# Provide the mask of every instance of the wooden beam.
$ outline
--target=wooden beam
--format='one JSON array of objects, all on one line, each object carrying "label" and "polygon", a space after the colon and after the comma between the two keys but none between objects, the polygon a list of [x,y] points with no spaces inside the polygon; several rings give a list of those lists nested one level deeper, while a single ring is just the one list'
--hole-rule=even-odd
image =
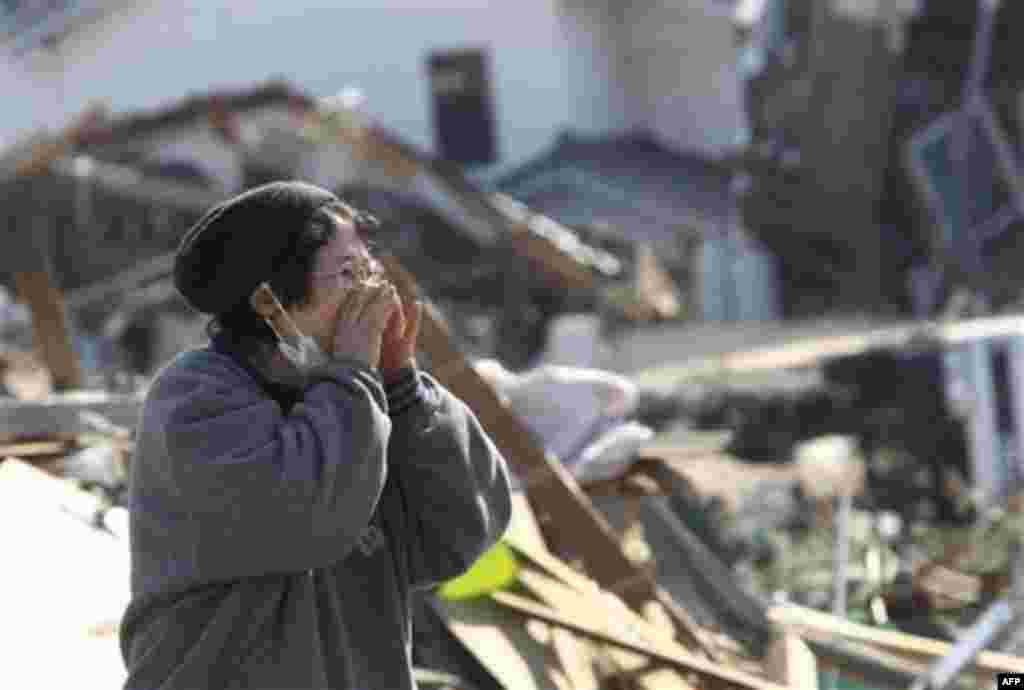
[{"label": "wooden beam", "polygon": [[[927,671],[928,666],[926,662],[864,643],[850,641],[844,638],[840,643],[843,650],[853,654],[857,654],[864,658],[869,658],[891,671],[903,674],[909,679]],[[841,659],[827,655],[821,655],[819,665],[823,671],[850,672]],[[826,634],[809,632],[801,632],[802,638],[808,643],[836,644],[836,638]]]},{"label": "wooden beam", "polygon": [[[804,629],[816,634],[833,638],[843,638],[868,644],[919,659],[934,660],[947,656],[953,645],[943,641],[911,635],[897,631],[878,629],[844,620],[809,608],[788,604],[770,608],[768,614],[773,622],[797,631]],[[1006,672],[1024,673],[1024,657],[983,650],[974,660],[973,667],[977,672],[992,674]]]},{"label": "wooden beam", "polygon": [[685,372],[683,378],[740,375],[760,371],[818,366],[831,359],[862,354],[876,349],[897,348],[931,344],[946,347],[981,339],[1018,336],[1024,334],[1024,318],[1018,314],[953,322],[909,322],[856,334],[801,338],[784,344],[733,351],[714,356],[697,358],[677,363]]},{"label": "wooden beam", "polygon": [[547,647],[532,636],[493,601],[487,598],[455,601],[432,596],[429,603],[438,613],[451,633],[503,687],[509,690],[545,690],[552,685],[551,671],[556,669],[552,666]]},{"label": "wooden beam", "polygon": [[[647,640],[670,641],[674,644],[673,635],[678,621],[684,621],[691,635],[699,641],[698,646],[711,660],[724,664],[725,657],[717,651],[719,645],[712,634],[696,624],[685,610],[680,607],[664,590],[658,588],[658,600],[646,603],[643,612],[635,612],[626,607],[615,595],[601,589],[599,585],[584,574],[577,571],[547,551],[543,544],[527,538],[519,531],[506,534],[505,540],[518,554],[542,569],[564,586],[587,599],[591,608],[604,612],[610,619],[626,621],[632,630],[641,632]],[[656,612],[669,618],[667,627],[650,621],[645,615]],[[627,667],[627,672],[634,676],[649,677],[662,681],[658,673],[647,673],[642,670],[632,670]],[[548,582],[549,591],[555,587],[554,583]],[[534,574],[533,583],[538,581]],[[672,683],[678,685],[678,679]]]},{"label": "wooden beam", "polygon": [[642,242],[636,249],[635,270],[636,297],[639,305],[650,314],[649,318],[663,320],[675,318],[680,314],[681,308],[677,289],[669,273],[662,267],[650,245]]},{"label": "wooden beam", "polygon": [[32,315],[32,323],[35,345],[41,359],[48,368],[55,390],[63,390],[81,387],[82,378],[78,358],[71,341],[62,295],[45,266],[35,270],[15,273],[14,279],[17,294],[20,300],[26,303]]},{"label": "wooden beam", "polygon": [[63,439],[59,440],[28,441],[9,443],[0,443],[0,457],[15,457],[21,459],[26,459],[67,455],[80,447],[77,439]]},{"label": "wooden beam", "polygon": [[552,647],[567,681],[574,690],[599,690],[600,682],[593,667],[593,651],[587,641],[580,639],[572,633],[564,629],[555,627],[552,631]]},{"label": "wooden beam", "polygon": [[[577,571],[549,552],[543,543],[527,538],[519,532],[508,532],[505,538],[506,542],[520,555],[526,558],[565,585],[581,594],[595,598],[600,605],[606,607],[610,599],[619,600],[614,594],[601,589],[600,585],[586,575]],[[701,628],[693,619],[664,589],[657,587],[654,599],[647,602],[635,612],[623,606],[624,611],[616,611],[615,615],[626,615],[642,627],[648,627],[649,623],[642,615],[654,610],[667,618],[674,634],[680,625],[686,629],[687,637],[709,658],[718,661],[722,659],[716,650],[716,644],[709,632]],[[648,631],[656,635],[664,634],[664,625],[660,628],[652,625]]]},{"label": "wooden beam", "polygon": [[512,224],[510,240],[512,248],[524,257],[544,275],[548,276],[557,288],[595,291],[595,283],[592,273],[571,257],[558,249],[556,245],[546,238],[535,233],[525,224]]},{"label": "wooden beam", "polygon": [[681,647],[671,652],[658,645],[634,642],[620,635],[603,630],[588,620],[575,620],[552,609],[520,596],[497,591],[489,596],[499,604],[528,618],[540,620],[572,631],[601,643],[616,646],[624,650],[636,653],[664,663],[687,673],[694,673],[709,681],[723,683],[751,690],[782,690],[786,687],[691,654]]},{"label": "wooden beam", "polygon": [[[672,649],[681,648],[673,641],[671,633],[658,628],[620,603],[616,607],[606,593],[596,592],[590,595],[578,592],[568,586],[529,568],[520,570],[519,582],[539,599],[549,606],[573,619],[583,619],[600,629],[614,632],[638,643],[670,645]],[[649,660],[645,657],[611,647],[607,652],[619,671],[631,674],[641,688],[653,690],[685,690],[689,687],[682,678],[659,673],[657,679],[648,679],[646,675],[658,669],[649,668]]]},{"label": "wooden beam", "polygon": [[787,633],[770,644],[764,663],[766,676],[773,681],[795,689],[808,690],[818,690],[818,674],[816,658],[806,643],[798,636],[792,633]]}]

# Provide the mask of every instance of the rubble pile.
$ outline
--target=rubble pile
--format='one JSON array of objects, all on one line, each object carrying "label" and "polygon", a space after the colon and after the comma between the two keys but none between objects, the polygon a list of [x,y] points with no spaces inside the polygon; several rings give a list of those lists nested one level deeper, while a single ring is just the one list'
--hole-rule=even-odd
[{"label": "rubble pile", "polygon": [[[596,243],[510,200],[485,194],[456,173],[382,134],[366,155],[401,183],[360,187],[338,175],[337,186],[382,219],[377,240],[390,271],[407,275],[431,302],[420,334],[421,365],[473,409],[526,487],[515,492],[513,525],[500,546],[514,561],[512,584],[442,588],[417,600],[414,657],[424,682],[466,688],[644,688],[735,687],[756,690],[817,687],[827,671],[872,688],[906,687],[951,656],[957,637],[1014,595],[1021,511],[1015,502],[996,512],[973,495],[964,422],[947,403],[940,348],[906,344],[823,358],[814,367],[768,366],[719,370],[661,389],[640,390],[634,419],[661,433],[638,450],[620,475],[593,481],[574,476],[501,400],[466,359],[494,355],[514,369],[536,360],[553,317],[572,311],[590,322],[574,324],[589,338],[595,321],[650,322],[679,316],[676,296],[653,258],[615,239]],[[68,299],[83,322],[92,318],[101,337],[82,346],[101,378],[85,378],[92,390],[27,396],[18,388],[0,402],[0,490],[17,497],[23,485],[40,487],[36,506],[53,556],[74,540],[88,541],[119,570],[111,589],[125,593],[127,534],[126,482],[133,452],[132,432],[145,392],[145,378],[113,381],[105,373],[150,375],[174,352],[201,335],[202,324],[177,310],[166,288],[167,255],[157,255],[151,263],[105,284],[80,286]],[[999,671],[1024,671],[1015,625],[981,646],[993,651],[967,655],[959,680],[969,684]],[[119,602],[111,595],[102,616],[88,610],[87,636],[115,643]],[[174,194],[179,206],[196,210],[199,193],[149,180],[151,194]],[[570,175],[572,165],[551,167],[561,181],[592,189],[598,177]],[[146,159],[144,118],[132,124],[136,159]],[[88,313],[109,300],[114,316]],[[72,572],[76,563],[58,562],[49,572]],[[89,151],[101,157],[103,137],[94,137]],[[32,621],[31,607],[21,605],[18,620]],[[408,190],[433,190],[432,204]],[[14,508],[7,529],[18,532]],[[628,267],[628,255],[648,257]],[[185,110],[203,113],[201,100]]]},{"label": "rubble pile", "polygon": [[836,358],[815,369],[783,370],[684,382],[672,392],[673,403],[651,401],[648,414],[657,419],[664,409],[676,410],[696,430],[728,430],[733,435],[725,451],[747,461],[773,463],[790,461],[797,443],[835,433],[855,437],[868,462],[868,501],[874,510],[893,510],[909,521],[918,517],[946,524],[964,524],[974,518],[963,496],[969,477],[965,424],[947,401],[940,350],[918,351],[883,349],[870,353]]}]

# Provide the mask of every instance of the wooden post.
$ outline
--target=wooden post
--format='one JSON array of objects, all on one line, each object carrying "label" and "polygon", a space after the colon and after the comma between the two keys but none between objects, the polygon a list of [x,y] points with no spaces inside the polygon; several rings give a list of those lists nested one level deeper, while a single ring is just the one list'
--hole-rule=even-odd
[{"label": "wooden post", "polygon": [[818,684],[817,662],[813,653],[805,642],[798,636],[792,633],[786,633],[770,645],[765,661],[765,674],[772,681],[796,690],[817,690]]},{"label": "wooden post", "polygon": [[[27,222],[29,232],[22,232],[15,218],[7,218],[12,227],[7,228],[8,246],[12,254],[5,257],[14,274],[17,296],[27,304],[31,312],[36,347],[50,372],[54,388],[63,389],[81,387],[81,377],[78,360],[70,341],[62,296],[53,279],[49,254],[49,226],[46,222],[45,204],[40,204],[36,215]],[[27,194],[53,162],[75,148],[83,138],[100,126],[107,117],[107,107],[102,104],[93,104],[56,136],[33,145],[24,156],[18,155],[0,169],[0,181],[16,185],[6,193]]]},{"label": "wooden post", "polygon": [[45,178],[34,177],[9,183],[8,194],[16,194],[29,201],[30,217],[8,217],[9,226],[6,230],[8,254],[5,261],[13,273],[17,297],[27,305],[32,315],[32,324],[35,349],[49,371],[54,389],[60,390],[81,387],[81,376],[78,360],[71,342],[62,295],[53,278],[50,257],[50,243],[51,221],[46,211],[45,198],[39,198],[40,184],[46,184]]},{"label": "wooden post", "polygon": [[71,341],[61,294],[47,270],[28,271],[15,274],[15,283],[18,297],[27,304],[32,314],[33,334],[37,351],[50,372],[53,386],[56,391],[81,387],[81,374],[78,358]]}]

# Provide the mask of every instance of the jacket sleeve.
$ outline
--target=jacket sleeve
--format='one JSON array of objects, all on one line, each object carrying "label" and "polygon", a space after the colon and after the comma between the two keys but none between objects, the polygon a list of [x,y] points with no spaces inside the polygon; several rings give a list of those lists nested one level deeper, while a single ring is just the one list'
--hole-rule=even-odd
[{"label": "jacket sleeve", "polygon": [[389,453],[389,468],[401,498],[406,553],[411,584],[415,587],[429,587],[462,574],[503,535],[511,516],[511,502],[506,462],[471,410],[428,374],[410,368],[401,380],[387,389],[393,424]]},{"label": "jacket sleeve", "polygon": [[273,573],[298,572],[331,564],[344,558],[373,514],[386,480],[387,444],[391,428],[383,388],[372,372],[356,365],[332,364],[320,371],[288,415],[229,359],[211,354],[201,367],[194,367],[165,378],[151,393],[142,427],[157,438],[167,462],[167,475],[192,526],[191,556],[194,567],[204,580],[224,580]]}]

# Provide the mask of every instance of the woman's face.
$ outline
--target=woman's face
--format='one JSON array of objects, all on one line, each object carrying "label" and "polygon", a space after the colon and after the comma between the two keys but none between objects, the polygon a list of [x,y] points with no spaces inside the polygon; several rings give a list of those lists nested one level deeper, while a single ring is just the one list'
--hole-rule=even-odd
[{"label": "woman's face", "polygon": [[346,293],[356,282],[381,273],[381,266],[370,254],[366,244],[358,235],[352,222],[340,214],[331,212],[336,224],[336,232],[333,238],[317,252],[310,278],[310,297],[307,303],[289,310],[298,328],[315,339],[325,353],[331,353],[338,309]]}]

